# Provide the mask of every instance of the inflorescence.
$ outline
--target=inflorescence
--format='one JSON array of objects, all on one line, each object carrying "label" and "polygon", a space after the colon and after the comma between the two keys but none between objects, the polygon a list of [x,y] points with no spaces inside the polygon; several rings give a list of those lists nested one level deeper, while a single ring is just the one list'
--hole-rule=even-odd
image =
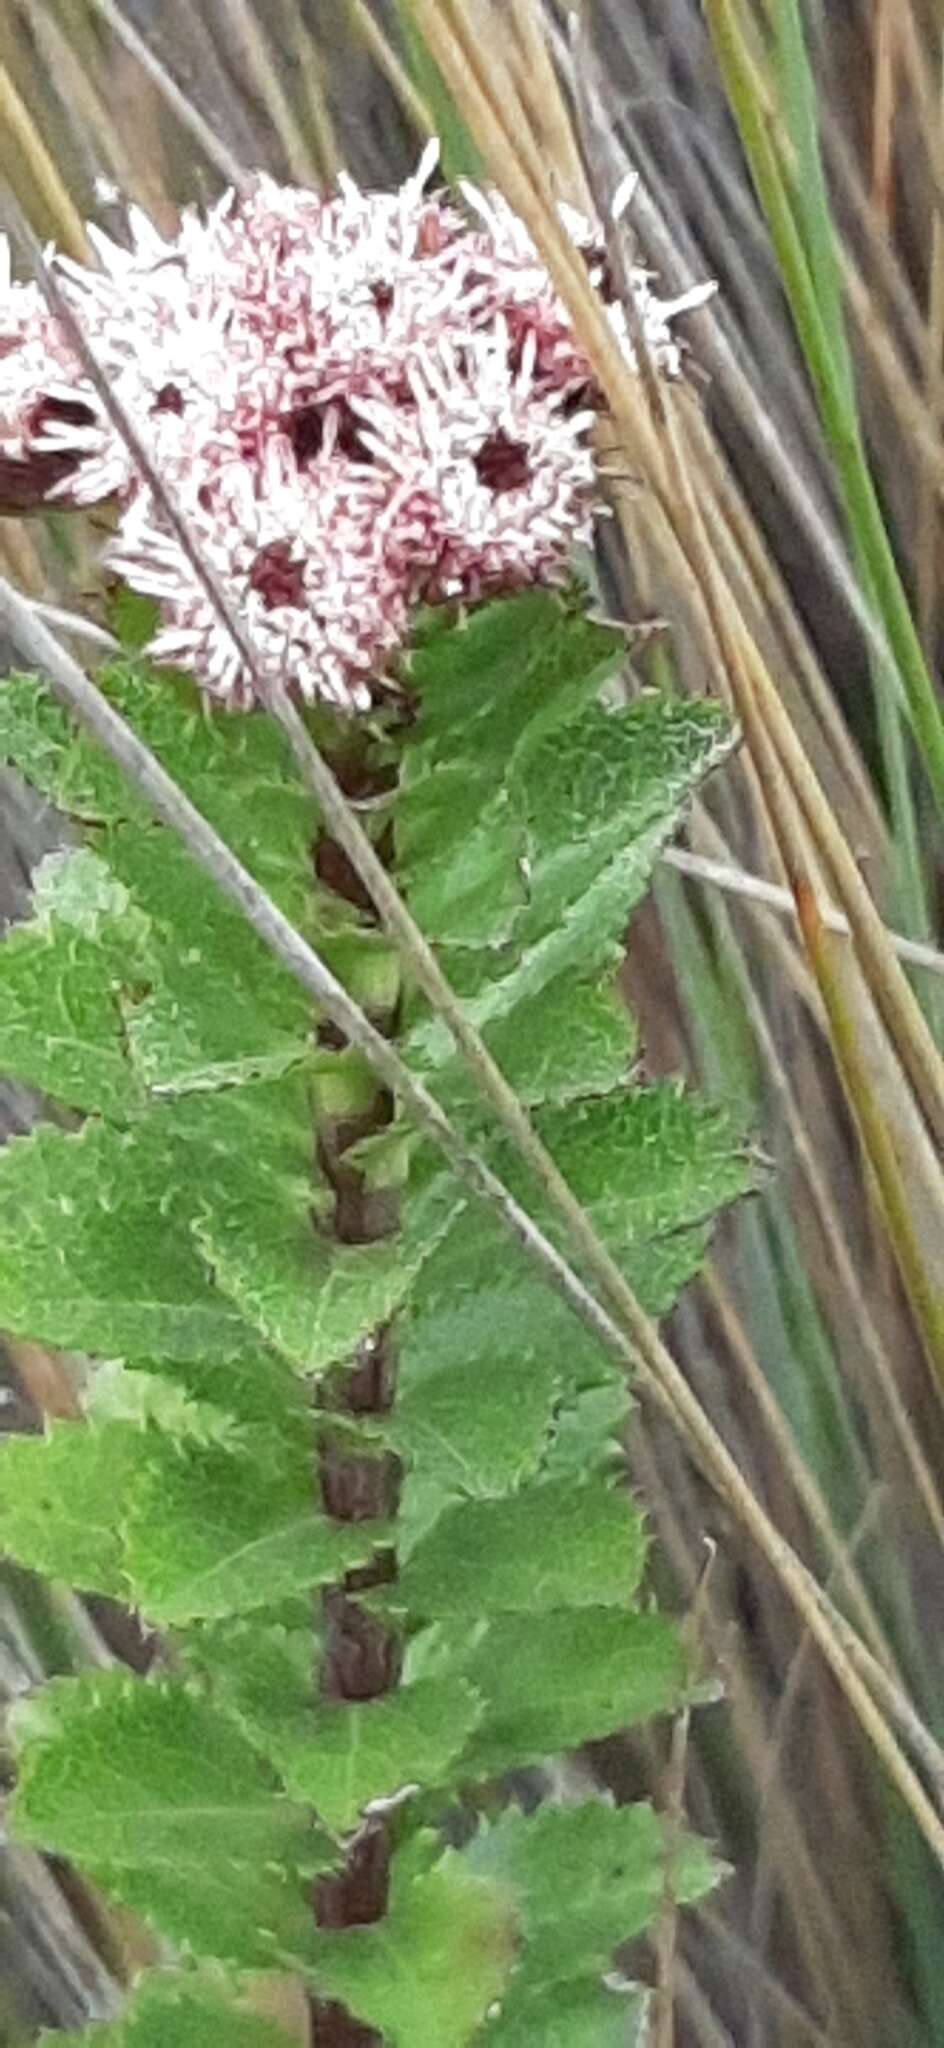
[{"label": "inflorescence", "polygon": [[[0,470],[18,505],[49,499],[80,507],[115,500],[119,523],[104,560],[160,608],[153,658],[188,668],[208,695],[241,710],[274,683],[342,710],[368,709],[420,603],[463,601],[566,578],[574,543],[590,539],[595,479],[589,434],[599,404],[589,364],[526,230],[497,193],[462,187],[465,209],[427,190],[436,148],[397,193],[364,193],[345,176],[332,197],[280,185],[265,175],[226,193],[205,218],[188,211],[169,241],[136,208],[129,209],[129,249],[89,227],[100,269],[54,258],[53,274],[97,367],[147,458],[143,471],[65,328],[35,284],[13,283],[0,237]],[[670,306],[656,299],[644,270],[630,273],[637,323],[655,368],[673,377],[681,364],[669,319],[709,295],[701,286]],[[611,292],[601,231],[563,208],[564,222],[604,298],[630,366],[636,361],[623,310]],[[235,612],[254,661],[252,675],[178,535],[154,479],[183,518],[194,550]]]}]

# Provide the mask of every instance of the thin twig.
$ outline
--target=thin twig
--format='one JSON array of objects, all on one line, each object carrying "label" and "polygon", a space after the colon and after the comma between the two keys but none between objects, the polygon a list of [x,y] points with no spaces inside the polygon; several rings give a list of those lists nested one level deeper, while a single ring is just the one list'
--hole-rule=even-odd
[{"label": "thin twig", "polygon": [[179,121],[228,184],[241,185],[245,178],[244,169],[178,85],[164,66],[112,0],[90,0],[115,36],[139,63]]},{"label": "thin twig", "polygon": [[34,599],[31,606],[38,616],[52,626],[76,638],[83,639],[109,652],[120,652],[120,643],[106,629],[76,613],[53,604]]},{"label": "thin twig", "polygon": [[[663,863],[694,879],[700,880],[723,891],[764,905],[797,922],[795,898],[787,888],[687,849],[673,846],[664,849],[660,858]],[[924,943],[912,940],[886,927],[889,942],[900,959],[934,974],[944,975],[944,952]],[[846,938],[851,938],[849,920],[832,904],[819,904],[820,920],[828,930]]]}]

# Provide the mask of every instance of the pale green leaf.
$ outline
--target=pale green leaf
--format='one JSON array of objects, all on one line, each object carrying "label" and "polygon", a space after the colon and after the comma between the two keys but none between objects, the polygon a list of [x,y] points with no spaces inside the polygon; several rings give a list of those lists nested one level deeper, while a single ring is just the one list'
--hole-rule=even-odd
[{"label": "pale green leaf", "polygon": [[381,2032],[388,2048],[465,2048],[503,1988],[514,1959],[514,1927],[505,1898],[498,1889],[465,1873],[459,1859],[423,1869],[415,1844],[393,1859],[389,1907],[385,1918],[374,1925],[318,1937],[313,1978],[319,1994],[336,1998]]},{"label": "pale green leaf", "polygon": [[146,1468],[136,1483],[125,1524],[125,1563],[136,1603],[152,1622],[179,1625],[194,1620],[247,1613],[341,1576],[347,1569],[367,1561],[386,1532],[380,1524],[331,1522],[318,1505],[315,1449],[307,1434],[290,1447],[282,1437],[270,1438],[257,1429],[245,1450],[200,1446],[154,1437]]},{"label": "pale green leaf", "polygon": [[175,1439],[190,1439],[199,1444],[236,1445],[240,1440],[240,1429],[232,1414],[208,1401],[192,1398],[180,1382],[155,1371],[129,1369],[119,1361],[109,1360],[92,1367],[80,1395],[83,1413],[91,1424],[114,1423],[134,1424],[139,1433],[150,1425]]},{"label": "pale green leaf", "polygon": [[645,1538],[640,1514],[627,1491],[567,1477],[527,1486],[505,1499],[466,1500],[447,1508],[402,1565],[396,1593],[416,1618],[425,1620],[518,1611],[531,1615],[560,1608],[629,1604],[637,1591],[645,1557]]},{"label": "pale green leaf", "polygon": [[305,1814],[276,1790],[268,1769],[229,1721],[178,1683],[145,1681],[116,1670],[50,1681],[39,1694],[15,1704],[10,1721],[19,1768],[13,1815],[18,1837],[54,1848],[58,1853],[119,1866],[199,1865],[223,1857],[234,1865],[296,1852],[304,1863]]},{"label": "pale green leaf", "polygon": [[146,815],[140,800],[135,798],[117,766],[73,722],[36,675],[16,674],[4,678],[0,699],[0,759],[17,769],[38,792],[49,799],[62,811],[80,821],[98,824],[118,818]]},{"label": "pale green leaf", "polygon": [[297,2048],[297,2041],[272,2021],[259,2017],[237,2001],[236,1988],[228,1995],[224,1987],[176,1972],[149,1970],[138,1982],[119,2021],[90,2026],[78,2034],[43,2034],[40,2039],[51,2047],[67,2048],[70,2041],[80,2048]]},{"label": "pale green leaf", "polygon": [[530,1994],[514,1982],[507,1999],[502,2002],[501,2011],[488,2024],[481,2034],[482,2048],[652,2048],[649,2026],[650,2000],[642,1990],[610,1989],[598,1984],[564,1984]]},{"label": "pale green leaf", "polygon": [[392,1798],[411,1786],[424,1792],[444,1783],[476,1724],[479,1709],[475,1694],[465,1681],[446,1677],[420,1680],[373,1701],[316,1707],[304,1727],[300,1722],[290,1737],[287,1730],[274,1741],[271,1752],[291,1796],[310,1803],[325,1826],[338,1831],[352,1829],[369,1802]]},{"label": "pale green leaf", "polygon": [[450,1672],[464,1675],[483,1699],[483,1716],[463,1758],[462,1777],[485,1780],[516,1766],[533,1763],[678,1706],[686,1688],[687,1662],[677,1631],[660,1617],[605,1608],[583,1608],[529,1616],[517,1613],[498,1616],[471,1636],[467,1624],[438,1624],[411,1643],[406,1666],[408,1678]]},{"label": "pale green leaf", "polygon": [[[287,913],[303,915],[310,900],[310,850],[316,824],[311,799],[300,786],[285,739],[274,719],[209,716],[193,686],[135,658],[121,659],[99,671],[98,682],[127,721]],[[65,812],[85,822],[113,826],[129,819],[151,831],[151,814],[104,752],[80,731],[35,676],[6,678],[0,700],[0,754]],[[170,834],[155,826],[162,846],[171,844]]]},{"label": "pale green leaf", "polygon": [[155,961],[145,986],[127,1008],[127,1049],[142,1083],[148,1088],[179,1093],[225,1086],[242,1080],[277,1076],[303,1059],[314,1032],[311,1000],[240,914],[172,836],[160,828],[119,827],[107,837],[109,860],[136,904],[148,912]]},{"label": "pale green leaf", "polygon": [[180,1148],[173,1117],[163,1108],[142,1116],[123,1130],[93,1120],[75,1134],[40,1125],[30,1137],[9,1143],[0,1154],[0,1325],[53,1345],[107,1355],[225,1356],[245,1348],[251,1334],[231,1303],[211,1286],[191,1232],[199,1162]]},{"label": "pale green leaf", "polygon": [[[278,1354],[259,1345],[256,1350],[222,1358],[203,1358],[193,1354],[179,1359],[137,1357],[129,1361],[128,1376],[134,1381],[146,1380],[155,1383],[158,1390],[153,1396],[137,1389],[129,1394],[129,1400],[154,1413],[152,1418],[160,1424],[168,1404],[176,1398],[191,1402],[200,1413],[224,1414],[241,1437],[246,1425],[263,1424],[268,1431],[278,1430],[292,1438],[305,1430],[310,1402],[304,1383]],[[91,1402],[93,1410],[96,1398],[93,1385]],[[198,1433],[188,1429],[180,1434]]]},{"label": "pale green leaf", "polygon": [[122,1007],[129,986],[148,983],[157,966],[148,919],[134,906],[128,892],[94,854],[81,850],[51,854],[41,863],[34,878],[34,917],[5,936],[0,953],[0,1069],[70,1106],[114,1116],[141,1106],[145,1091],[129,1062]]},{"label": "pale green leaf", "polygon": [[547,1805],[530,1817],[510,1808],[490,1827],[485,1825],[461,1853],[465,1866],[508,1890],[514,1899],[522,1933],[522,1959],[515,1986],[539,1992],[568,1978],[600,1978],[611,1965],[614,1949],[653,1924],[667,1894],[681,1905],[701,1896],[716,1882],[718,1871],[705,1844],[683,1833],[672,1839],[664,1823],[647,1803],[616,1807],[600,1799],[569,1805]]},{"label": "pale green leaf", "polygon": [[10,1719],[20,1774],[10,1812],[15,1838],[70,1858],[171,1939],[204,1955],[249,1968],[271,1967],[309,1946],[310,1914],[301,1875],[329,1866],[335,1853],[307,1815],[278,1789],[271,1771],[229,1719],[179,1684],[146,1682],[116,1671],[50,1682],[37,1697],[17,1704]]},{"label": "pale green leaf", "polygon": [[118,1510],[129,1482],[144,1462],[143,1434],[127,1423],[52,1423],[44,1436],[11,1437],[0,1452],[0,1550],[16,1562],[76,1588],[127,1599],[129,1589],[123,1566]]}]

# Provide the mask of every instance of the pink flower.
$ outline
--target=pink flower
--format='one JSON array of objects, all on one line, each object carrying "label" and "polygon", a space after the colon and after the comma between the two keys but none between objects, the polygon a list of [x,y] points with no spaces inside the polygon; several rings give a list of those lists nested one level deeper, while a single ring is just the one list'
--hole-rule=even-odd
[{"label": "pink flower", "polygon": [[[51,495],[76,505],[117,498],[121,524],[106,560],[135,587],[157,599],[162,623],[151,654],[190,668],[207,695],[245,709],[279,681],[301,698],[356,711],[371,704],[405,639],[418,601],[467,600],[566,575],[574,543],[590,540],[595,483],[588,438],[596,401],[591,370],[525,229],[499,195],[462,188],[466,212],[427,190],[435,148],[397,193],[364,193],[346,176],[327,198],[261,177],[223,196],[204,219],[189,211],[169,241],[132,208],[126,250],[91,228],[99,269],[57,260],[54,273],[101,372],[148,458],[143,476],[76,350],[35,289],[0,275],[0,498],[19,504]],[[681,365],[669,319],[706,295],[702,289],[669,307],[659,303],[644,272],[631,273],[637,315],[656,367],[672,377]],[[605,301],[629,363],[636,364],[624,314],[612,297],[601,231],[568,211],[564,221]],[[168,519],[154,476],[169,493],[251,649],[254,678]]]},{"label": "pink flower", "polygon": [[240,652],[180,542],[166,531],[146,492],[134,496],[105,560],[137,589],[159,601],[163,622],[151,650],[155,659],[193,670],[207,693],[236,709],[248,708],[265,686],[289,685],[304,702],[322,701],[345,711],[369,708],[375,679],[405,639],[408,625],[408,586],[385,556],[380,527],[389,494],[385,479],[328,456],[300,474],[290,442],[274,436],[257,468],[235,459],[181,498],[194,547],[220,586],[251,651],[256,677],[249,676]]}]

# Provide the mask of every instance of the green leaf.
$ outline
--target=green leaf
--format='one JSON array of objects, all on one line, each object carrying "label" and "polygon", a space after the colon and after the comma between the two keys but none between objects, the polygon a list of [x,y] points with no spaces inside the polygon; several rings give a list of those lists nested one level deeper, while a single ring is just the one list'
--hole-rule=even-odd
[{"label": "green leaf", "polygon": [[592,913],[601,883],[618,871],[626,891],[624,917],[640,896],[650,876],[658,848],[680,820],[687,800],[709,769],[730,750],[733,731],[719,704],[706,699],[680,699],[651,693],[616,711],[589,703],[561,734],[543,734],[521,769],[520,806],[527,818],[532,847],[528,907],[515,938],[525,952],[566,922],[573,944],[581,931],[588,948],[600,942]]},{"label": "green leaf", "polygon": [[90,2026],[78,2034],[43,2034],[40,2039],[51,2047],[67,2048],[70,2041],[92,2048],[225,2048],[281,2048],[297,2048],[297,2042],[273,2022],[255,2015],[236,2002],[236,1991],[229,1997],[223,1988],[172,1971],[148,1971],[136,1986],[119,2021]]},{"label": "green leaf", "polygon": [[640,1513],[626,1491],[567,1477],[528,1486],[504,1500],[467,1500],[447,1509],[401,1567],[396,1594],[419,1619],[474,1617],[511,1610],[533,1615],[567,1606],[591,1607],[628,1604],[637,1592],[645,1557],[645,1541]]},{"label": "green leaf", "polygon": [[672,1841],[663,1822],[646,1803],[615,1808],[601,1799],[564,1806],[548,1805],[529,1817],[510,1808],[491,1826],[485,1826],[461,1853],[465,1866],[508,1890],[514,1899],[522,1931],[522,1958],[510,1999],[519,1988],[539,1993],[570,1978],[602,1978],[617,1946],[652,1925],[667,1894],[680,1904],[701,1897],[717,1880],[718,1870],[705,1844],[685,1834]]},{"label": "green leaf", "polygon": [[533,1763],[676,1707],[686,1691],[687,1662],[677,1631],[660,1617],[605,1608],[584,1608],[534,1615],[502,1614],[470,1636],[467,1624],[438,1624],[412,1642],[407,1659],[407,1679],[447,1672],[463,1674],[483,1699],[483,1717],[463,1757],[462,1778],[482,1780],[495,1777],[510,1768]]},{"label": "green leaf", "polygon": [[[509,1082],[526,1104],[565,1103],[579,1096],[604,1095],[627,1084],[638,1047],[634,1023],[619,990],[566,974],[518,1002],[509,1014],[498,1016],[485,1034],[491,1052]],[[454,1062],[436,1075],[436,1093],[445,1103],[466,1103],[474,1100],[474,1084],[468,1070]]]},{"label": "green leaf", "polygon": [[37,676],[26,674],[6,676],[0,696],[0,759],[20,772],[31,786],[71,817],[91,824],[145,813],[112,760],[79,730]]},{"label": "green leaf", "polygon": [[556,1413],[553,1431],[543,1463],[543,1470],[548,1477],[563,1473],[587,1475],[596,1472],[619,1455],[627,1423],[629,1408],[625,1378],[614,1366],[610,1376],[599,1385],[580,1390]]},{"label": "green leaf", "polygon": [[233,1715],[250,1740],[272,1760],[291,1795],[312,1805],[325,1826],[340,1833],[356,1826],[363,1809],[372,1801],[393,1798],[414,1783],[426,1790],[444,1782],[476,1723],[479,1705],[467,1681],[451,1677],[423,1679],[367,1703],[327,1704],[317,1692],[317,1647],[312,1628],[295,1629],[252,1621],[212,1626],[191,1633],[186,1646],[187,1662],[201,1677],[215,1703]]},{"label": "green leaf", "polygon": [[[97,681],[124,718],[288,914],[306,915],[311,901],[311,845],[316,823],[311,799],[299,784],[286,741],[275,721],[264,717],[210,717],[192,685],[137,658],[121,659],[99,671]],[[153,824],[151,814],[111,761],[72,721],[35,676],[13,676],[5,681],[0,704],[0,755],[66,813],[89,824],[112,826],[132,820],[167,848],[173,836]],[[157,870],[161,864],[157,847],[153,849]]]},{"label": "green leaf", "polygon": [[310,1216],[314,1198],[313,1136],[305,1077],[288,1075],[284,1079],[158,1105],[120,1131],[91,1123],[76,1135],[42,1128],[0,1154],[0,1317],[7,1327],[53,1343],[107,1355],[211,1359],[246,1352],[254,1330],[300,1370],[313,1373],[347,1354],[364,1334],[393,1311],[458,1205],[449,1176],[440,1176],[407,1208],[402,1235],[387,1245],[347,1248],[317,1235]]},{"label": "green leaf", "polygon": [[[666,1312],[687,1280],[698,1270],[718,1208],[753,1190],[758,1168],[743,1143],[740,1121],[728,1109],[705,1103],[674,1082],[538,1112],[534,1121],[571,1188],[618,1259],[646,1309],[654,1315]],[[557,1226],[549,1205],[536,1194],[530,1177],[503,1141],[495,1149],[494,1162],[503,1178],[552,1236]]]},{"label": "green leaf", "polygon": [[232,1450],[154,1439],[145,1470],[136,1483],[125,1526],[125,1564],[137,1604],[152,1622],[179,1625],[194,1620],[247,1613],[341,1576],[351,1567],[366,1562],[386,1532],[380,1524],[331,1522],[318,1508],[315,1445],[304,1436],[293,1445],[256,1431],[246,1450]]},{"label": "green leaf", "polygon": [[20,1775],[13,1806],[18,1838],[115,1866],[202,1864],[211,1846],[236,1865],[283,1855],[288,1844],[301,1845],[306,1817],[277,1791],[268,1769],[230,1723],[178,1683],[143,1681],[117,1670],[52,1681],[39,1694],[16,1704],[10,1717]]},{"label": "green leaf", "polygon": [[236,1446],[240,1440],[239,1426],[232,1415],[209,1401],[191,1398],[181,1383],[155,1372],[128,1368],[115,1359],[94,1366],[82,1390],[82,1413],[92,1425],[107,1423],[133,1424],[140,1435],[150,1425],[175,1439],[190,1439],[201,1445]]},{"label": "green leaf", "polygon": [[415,915],[430,938],[456,945],[497,945],[508,938],[528,900],[528,827],[522,807],[513,800],[510,784],[516,765],[538,746],[549,725],[556,724],[597,688],[623,657],[621,639],[542,593],[481,608],[461,631],[431,633],[412,659],[411,682],[421,693],[421,713],[406,750],[395,816],[399,876]]},{"label": "green leaf", "polygon": [[279,1076],[306,1056],[315,1023],[310,999],[239,913],[168,832],[135,828],[118,828],[108,836],[109,860],[132,896],[148,913],[155,957],[147,986],[127,1008],[127,1047],[141,1081],[149,1089],[178,1093],[226,1086],[238,1081]]},{"label": "green leaf", "polygon": [[[716,705],[645,696],[617,713],[587,702],[575,717],[573,696],[563,705],[571,720],[561,732],[552,730],[555,693],[516,752],[510,742],[506,765],[487,756],[474,770],[491,791],[498,777],[502,800],[498,824],[489,811],[484,787],[477,792],[484,858],[474,874],[475,841],[462,829],[455,876],[450,865],[447,821],[438,815],[446,792],[408,781],[395,813],[398,836],[417,840],[405,876],[411,905],[432,936],[449,942],[442,959],[473,1020],[498,1058],[512,1059],[515,1083],[529,1100],[538,1100],[559,1010],[569,1022],[576,1013],[575,982],[594,987],[605,969],[615,971],[628,915],[644,889],[661,846],[678,824],[685,802],[701,777],[730,745],[730,730]],[[417,999],[405,1043],[406,1055],[423,1070],[447,1066],[447,1086],[461,1089],[450,1035]],[[547,1081],[551,1095],[564,1098],[579,1086],[579,1070],[559,1044]],[[613,1036],[618,1019],[611,1014],[595,1057],[605,1073],[625,1072],[628,1051]],[[474,904],[478,933],[453,928],[449,905],[467,898]],[[506,841],[501,898],[490,931],[486,930],[496,887],[493,872]],[[432,839],[442,827],[447,847],[432,860]],[[501,712],[490,692],[483,694],[501,730]],[[601,1036],[600,1019],[588,1028],[593,1041]],[[508,911],[512,893],[519,909]]]},{"label": "green leaf", "polygon": [[415,1281],[398,1326],[398,1398],[387,1434],[407,1464],[399,1517],[401,1553],[405,1558],[450,1498],[505,1495],[539,1471],[555,1435],[559,1407],[574,1400],[579,1390],[612,1380],[612,1368],[596,1342],[508,1239],[496,1218],[474,1203],[462,1211]]},{"label": "green leaf", "polygon": [[[152,951],[145,973],[126,971],[125,985],[137,984],[128,1012],[128,1045],[145,1086],[183,1090],[217,1085],[257,1074],[278,1074],[299,1059],[312,1033],[311,1005],[297,984],[167,830],[154,823],[117,773],[30,678],[15,678],[5,689],[0,714],[0,750],[74,816],[103,827],[95,845],[129,893],[131,904],[151,917]],[[124,715],[289,916],[307,926],[313,914],[313,806],[297,780],[285,742],[273,720],[208,718],[193,690],[134,661],[119,661],[99,678]]]},{"label": "green leaf", "polygon": [[105,1355],[226,1356],[246,1348],[250,1333],[229,1301],[212,1287],[190,1234],[196,1193],[192,1176],[202,1165],[181,1149],[173,1116],[159,1108],[121,1129],[91,1121],[77,1134],[41,1126],[28,1138],[9,1143],[0,1154],[0,1324],[48,1344]]},{"label": "green leaf", "polygon": [[228,1718],[178,1684],[145,1682],[116,1671],[50,1682],[36,1698],[17,1704],[10,1719],[20,1772],[10,1818],[17,1839],[76,1860],[115,1897],[143,1915],[172,1940],[190,1945],[194,1952],[248,1968],[267,1968],[308,1948],[310,1917],[299,1874],[330,1866],[334,1851],[311,1825],[308,1814],[279,1791],[269,1769]]},{"label": "green leaf", "polygon": [[649,2011],[649,1995],[636,1989],[608,1989],[600,1985],[566,1984],[529,1995],[514,1983],[509,1996],[480,2038],[490,2048],[650,2048]]},{"label": "green leaf", "polygon": [[[494,1351],[468,1355],[466,1372],[437,1368],[436,1352],[427,1353],[430,1370],[413,1373],[402,1386],[385,1435],[407,1465],[399,1516],[400,1556],[408,1557],[427,1528],[455,1496],[503,1495],[538,1471],[551,1429],[561,1372],[552,1352],[524,1359],[505,1349],[499,1329],[493,1333]],[[425,1324],[419,1317],[408,1328],[409,1363],[422,1354]]]},{"label": "green leaf", "polygon": [[144,1091],[128,1059],[121,1001],[132,982],[146,983],[156,967],[148,919],[135,908],[127,891],[94,854],[80,850],[48,855],[34,874],[34,917],[5,936],[0,961],[0,1064],[3,1070],[71,1106],[114,1116],[142,1105]]},{"label": "green leaf", "polygon": [[64,1422],[51,1424],[43,1437],[10,1437],[0,1454],[0,1549],[18,1563],[74,1587],[127,1600],[129,1588],[124,1570],[117,1508],[133,1475],[141,1468],[144,1444],[141,1432],[126,1423],[85,1424]]},{"label": "green leaf", "polygon": [[[255,1101],[264,1091],[241,1091],[212,1111],[211,1128],[226,1130],[225,1149],[219,1146],[211,1195],[207,1195],[194,1232],[218,1284],[273,1346],[300,1371],[313,1375],[349,1356],[361,1339],[395,1311],[452,1220],[461,1201],[449,1174],[437,1173],[404,1204],[396,1238],[365,1246],[343,1246],[315,1232],[309,1217],[311,1195],[299,1177],[305,1133],[304,1111],[287,1100],[288,1080],[261,1105],[267,1110],[265,1130],[255,1127]],[[245,1160],[259,1155],[270,1170],[265,1179],[246,1172]]]},{"label": "green leaf", "polygon": [[514,1926],[505,1900],[498,1889],[466,1873],[458,1857],[424,1869],[428,1854],[421,1840],[393,1858],[388,1914],[377,1924],[318,1938],[313,1980],[319,1993],[339,2000],[382,2033],[388,2048],[461,2048],[470,2041],[505,1984],[514,1956]]},{"label": "green leaf", "polygon": [[[136,1358],[125,1371],[124,1394],[131,1409],[177,1434],[200,1434],[196,1428],[177,1428],[166,1418],[176,1399],[190,1402],[198,1414],[225,1415],[240,1440],[247,1425],[262,1424],[270,1432],[277,1430],[291,1438],[305,1431],[310,1403],[304,1383],[279,1355],[261,1345],[240,1355],[206,1359],[192,1354],[181,1359]],[[87,1414],[98,1413],[98,1370],[84,1405]],[[156,1390],[153,1394],[141,1391],[139,1382],[149,1382]],[[116,1382],[115,1397],[119,1402],[123,1395]],[[207,1442],[214,1436],[210,1427],[204,1432]],[[107,1406],[109,1395],[107,1381],[103,1398]]]},{"label": "green leaf", "polygon": [[369,1803],[394,1798],[410,1786],[425,1792],[447,1781],[452,1764],[465,1747],[478,1718],[478,1701],[466,1681],[444,1677],[419,1680],[375,1701],[316,1708],[303,1729],[299,1724],[291,1738],[278,1737],[270,1750],[291,1795],[310,1803],[325,1826],[339,1832],[352,1829]]}]

